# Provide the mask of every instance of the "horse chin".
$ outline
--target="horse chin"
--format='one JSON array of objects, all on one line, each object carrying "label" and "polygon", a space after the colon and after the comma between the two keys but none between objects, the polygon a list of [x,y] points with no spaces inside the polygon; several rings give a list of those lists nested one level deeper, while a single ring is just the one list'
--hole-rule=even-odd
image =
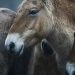
[{"label": "horse chin", "polygon": [[18,43],[17,46],[15,48],[11,49],[7,49],[7,53],[12,56],[19,56],[23,54],[24,49],[24,45],[20,45],[22,46],[19,45],[18,47]]},{"label": "horse chin", "polygon": [[14,56],[18,56],[22,55],[24,50],[24,46],[22,46],[20,50],[18,51],[20,52],[9,53],[11,52],[7,51],[8,55]]}]

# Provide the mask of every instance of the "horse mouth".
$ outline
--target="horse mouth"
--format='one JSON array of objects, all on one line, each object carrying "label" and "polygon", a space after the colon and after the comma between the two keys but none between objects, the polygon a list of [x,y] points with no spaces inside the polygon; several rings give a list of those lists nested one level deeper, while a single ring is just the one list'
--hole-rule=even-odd
[{"label": "horse mouth", "polygon": [[7,51],[8,55],[13,56],[19,56],[23,54],[24,46],[22,45],[19,51],[20,52],[16,52],[13,50],[10,54],[10,51]]}]

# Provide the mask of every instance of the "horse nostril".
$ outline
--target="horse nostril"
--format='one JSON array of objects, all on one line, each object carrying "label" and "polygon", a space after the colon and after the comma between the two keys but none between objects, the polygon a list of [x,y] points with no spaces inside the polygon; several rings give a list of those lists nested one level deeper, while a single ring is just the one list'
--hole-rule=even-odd
[{"label": "horse nostril", "polygon": [[75,71],[73,71],[72,75],[75,75]]},{"label": "horse nostril", "polygon": [[15,45],[12,41],[9,45],[9,50],[12,51],[15,47]]}]

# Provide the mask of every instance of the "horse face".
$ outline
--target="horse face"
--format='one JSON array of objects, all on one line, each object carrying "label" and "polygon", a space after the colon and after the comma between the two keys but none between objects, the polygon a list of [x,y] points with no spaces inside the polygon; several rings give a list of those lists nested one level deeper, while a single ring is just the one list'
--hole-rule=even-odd
[{"label": "horse face", "polygon": [[49,11],[47,7],[46,7],[44,2],[42,1],[44,0],[23,0],[23,1],[19,7],[19,9],[17,11],[17,15],[13,24],[11,28],[10,29],[9,33],[5,41],[5,45],[7,48],[7,49],[12,51],[12,52],[14,51],[15,53],[18,52],[22,53],[23,51],[24,46],[28,47],[31,46],[32,46],[39,42],[44,36],[46,37],[50,28],[52,28],[48,25],[50,25],[50,22],[52,22],[52,17],[51,19],[49,15],[52,13],[50,12]]}]

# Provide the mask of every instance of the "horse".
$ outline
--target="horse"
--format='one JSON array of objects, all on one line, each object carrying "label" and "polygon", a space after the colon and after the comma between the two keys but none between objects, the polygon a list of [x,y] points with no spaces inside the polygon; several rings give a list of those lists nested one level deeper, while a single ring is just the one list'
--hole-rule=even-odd
[{"label": "horse", "polygon": [[[34,55],[36,56],[35,61],[36,59],[33,73],[33,75],[61,75],[60,71],[58,69],[55,57],[55,53],[51,47],[50,46],[47,40],[45,39],[44,39],[41,41],[41,45],[38,45],[41,46],[40,48],[38,46],[37,50],[36,54]],[[40,49],[41,48],[41,51]],[[35,48],[35,50],[36,50],[36,49]]]},{"label": "horse", "polygon": [[[44,41],[42,40],[41,44],[40,45],[41,47],[39,48],[38,46],[37,48],[39,48],[37,51],[39,52],[35,52],[36,50],[35,48],[34,50],[30,48],[28,48],[24,50],[23,54],[21,56],[18,56],[17,57],[12,55],[11,55],[11,51],[9,52],[9,56],[8,53],[6,52],[6,48],[4,47],[4,42],[7,35],[8,34],[8,31],[10,28],[12,23],[16,15],[16,12],[13,11],[7,8],[0,8],[0,35],[1,37],[0,37],[0,47],[1,49],[0,49],[0,75],[31,75],[32,74],[32,75],[36,75],[37,74],[38,75],[38,73],[40,73],[40,75],[42,74],[46,75],[47,73],[48,75],[51,74],[51,75],[55,75],[56,74],[57,75],[59,73],[56,65],[56,61],[54,60],[56,58],[54,57],[55,55],[52,55],[53,53],[52,49],[50,48],[50,46],[49,46],[47,41]],[[48,71],[46,69],[51,69],[51,71]],[[42,53],[44,49],[44,54]],[[39,49],[42,48],[42,51]],[[44,55],[46,55],[48,58],[47,58]],[[39,60],[40,58],[42,61]],[[49,54],[50,56],[48,57]],[[8,57],[10,57],[10,59]],[[47,61],[45,62],[45,60]],[[36,62],[34,63],[34,61]],[[39,66],[37,66],[39,64]],[[47,50],[48,50],[48,53]],[[39,54],[39,53],[41,53]],[[42,55],[40,56],[40,55]],[[37,57],[39,57],[37,58]],[[36,60],[38,60],[36,61]],[[49,62],[47,63],[47,62]],[[32,68],[30,69],[30,68]],[[39,68],[37,69],[37,68]],[[40,71],[38,72],[38,71]],[[31,51],[30,50],[31,50]],[[33,50],[33,51],[32,51]],[[39,50],[39,51],[38,50]],[[51,56],[52,55],[52,56]],[[46,59],[47,59],[47,60]],[[38,61],[38,62],[37,61]],[[36,63],[37,62],[37,63]],[[55,66],[54,66],[55,65]],[[55,67],[56,66],[56,67]],[[46,67],[46,68],[45,68]],[[33,69],[34,68],[34,69]],[[40,68],[40,69],[39,69]],[[46,70],[46,71],[45,71]],[[44,71],[44,72],[43,71]]]},{"label": "horse", "polygon": [[[18,53],[22,54],[23,53],[23,49],[24,47],[28,47],[33,46],[33,47],[38,43],[44,38],[48,41],[51,46],[56,53],[56,58],[59,70],[61,71],[62,75],[65,75],[65,72],[67,64],[66,61],[69,54],[73,45],[74,38],[74,34],[73,36],[75,29],[74,23],[75,21],[75,15],[74,17],[75,13],[75,1],[73,0],[23,0],[18,9],[17,10],[17,15],[10,29],[7,37],[5,41],[5,46],[7,47],[8,51],[12,50],[13,53]],[[71,64],[67,65],[70,66],[70,65]],[[72,69],[74,68],[72,67],[71,67]]]},{"label": "horse", "polygon": [[8,31],[12,24],[13,20],[15,17],[16,13],[13,11],[7,8],[0,8],[0,75],[7,75],[7,74],[9,67],[8,61],[9,62],[8,58],[8,54],[4,45],[5,39],[8,33]]},{"label": "horse", "polygon": [[[68,54],[67,63],[68,61],[66,68],[67,74],[70,75],[75,75],[75,69],[74,71],[75,67],[75,32],[74,35],[74,41],[72,49],[69,55]],[[73,69],[70,68],[73,67]],[[69,65],[71,66],[68,66]]]}]

